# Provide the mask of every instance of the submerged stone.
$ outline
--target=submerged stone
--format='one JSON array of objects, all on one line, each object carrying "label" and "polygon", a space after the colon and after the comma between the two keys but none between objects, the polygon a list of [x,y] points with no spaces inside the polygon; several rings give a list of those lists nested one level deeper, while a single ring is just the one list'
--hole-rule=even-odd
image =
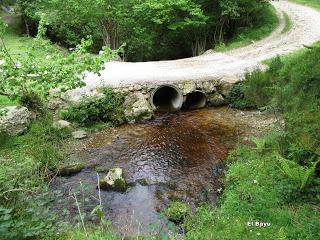
[{"label": "submerged stone", "polygon": [[70,176],[78,173],[82,171],[85,167],[86,166],[82,163],[68,163],[70,164],[66,164],[59,166],[57,170],[60,176]]},{"label": "submerged stone", "polygon": [[105,177],[101,180],[100,181],[100,189],[110,191],[126,192],[126,181],[125,181],[123,169],[119,168],[112,168],[114,169],[110,169],[106,177]]}]

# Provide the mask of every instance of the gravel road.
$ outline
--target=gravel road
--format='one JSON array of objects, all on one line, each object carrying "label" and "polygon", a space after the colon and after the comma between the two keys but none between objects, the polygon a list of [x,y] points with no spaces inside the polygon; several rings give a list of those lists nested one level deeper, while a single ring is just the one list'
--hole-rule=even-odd
[{"label": "gravel road", "polygon": [[[85,80],[87,86],[82,88],[74,90],[67,94],[72,98],[78,98],[80,95],[93,93],[95,88],[108,85],[114,87],[120,87],[138,84],[149,84],[174,83],[188,81],[206,81],[215,79],[219,79],[230,82],[237,81],[247,72],[262,66],[261,61],[280,55],[287,54],[303,47],[303,45],[308,45],[320,40],[320,12],[310,8],[283,0],[271,2],[277,10],[280,21],[279,27],[268,37],[262,40],[247,46],[224,53],[215,52],[197,57],[168,61],[142,62],[135,63],[129,62],[111,62],[106,65],[106,69],[102,71],[100,77],[93,74],[88,74]],[[285,26],[284,13],[285,11],[293,22],[293,28],[288,33],[282,33]]]}]

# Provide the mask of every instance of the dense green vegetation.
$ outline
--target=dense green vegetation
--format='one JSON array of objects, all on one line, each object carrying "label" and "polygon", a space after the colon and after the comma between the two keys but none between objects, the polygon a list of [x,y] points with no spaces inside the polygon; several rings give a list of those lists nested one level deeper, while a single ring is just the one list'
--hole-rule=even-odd
[{"label": "dense green vegetation", "polygon": [[23,239],[35,237],[48,237],[56,235],[61,226],[57,225],[55,213],[50,208],[54,195],[48,188],[47,184],[55,174],[49,169],[54,169],[55,165],[65,157],[63,149],[63,140],[69,136],[69,131],[60,131],[52,127],[52,123],[51,116],[43,116],[34,122],[30,130],[26,135],[12,138],[7,136],[2,136],[0,143],[0,160],[1,164],[0,177],[0,235],[2,239]]},{"label": "dense green vegetation", "polygon": [[[185,223],[188,230],[187,239],[308,239],[316,239],[320,238],[319,206],[320,202],[320,177],[319,173],[320,153],[319,148],[320,140],[319,136],[320,126],[320,94],[320,66],[319,61],[320,47],[318,43],[313,49],[301,51],[288,57],[278,58],[271,61],[270,67],[266,72],[258,71],[248,74],[246,80],[233,88],[229,97],[232,106],[241,108],[252,107],[259,107],[263,109],[271,109],[284,118],[284,126],[279,122],[280,128],[260,139],[254,139],[255,147],[241,146],[229,156],[229,168],[226,174],[224,194],[217,209],[207,206],[200,207],[197,212],[197,216]],[[247,222],[257,222],[271,223],[271,227],[263,228],[248,226]]]},{"label": "dense green vegetation", "polygon": [[[45,101],[48,97],[49,89],[56,87],[63,91],[81,85],[83,75],[78,75],[85,70],[97,71],[101,70],[103,63],[114,56],[115,52],[105,48],[104,53],[96,56],[87,53],[86,49],[92,44],[91,38],[84,39],[72,52],[53,45],[45,38],[46,24],[44,20],[40,21],[38,33],[35,38],[19,36],[21,22],[18,18],[9,14],[2,14],[2,16],[8,17],[9,27],[2,21],[0,22],[1,58],[5,62],[1,64],[0,83],[0,107],[21,104],[36,113],[36,118],[27,133],[21,136],[11,137],[0,133],[0,160],[1,164],[0,177],[0,239],[53,239],[69,235],[68,230],[71,226],[66,225],[52,209],[52,202],[59,195],[50,189],[50,183],[56,175],[58,167],[67,156],[65,150],[66,144],[70,141],[71,129],[59,129],[53,126],[53,117],[46,107]],[[115,103],[108,102],[109,109],[120,101],[113,99]],[[105,91],[111,98],[115,95],[111,92]],[[88,110],[85,114],[91,114]]]},{"label": "dense green vegetation", "polygon": [[92,97],[85,97],[81,100],[80,104],[76,104],[72,105],[67,109],[61,113],[63,119],[76,122],[83,126],[89,126],[96,123],[106,123],[112,126],[117,126],[123,124],[125,120],[122,104],[123,106],[124,98],[121,94],[114,93],[111,88],[105,88],[102,92],[102,96]]},{"label": "dense green vegetation", "polygon": [[243,0],[225,0],[221,1],[195,0],[181,0],[172,2],[165,0],[148,0],[144,1],[134,0],[113,1],[87,0],[80,3],[73,0],[52,0],[48,1],[34,0],[19,0],[17,2],[21,8],[27,32],[34,35],[36,26],[41,16],[45,15],[48,23],[48,36],[54,41],[67,46],[75,46],[80,40],[88,35],[93,37],[94,45],[93,50],[101,49],[102,44],[114,50],[125,43],[125,53],[124,58],[137,61],[167,59],[197,55],[237,35],[237,41],[241,40],[242,44],[259,39],[274,30],[276,17],[274,11],[271,11],[266,1],[255,0],[251,1]]},{"label": "dense green vegetation", "polygon": [[255,41],[259,40],[268,35],[277,27],[278,23],[278,18],[275,10],[273,6],[269,6],[268,8],[265,8],[263,13],[256,16],[255,24],[250,26],[244,26],[237,29],[232,38],[217,44],[214,49],[218,51],[225,51],[236,48],[242,47],[246,45],[250,44]]},{"label": "dense green vegetation", "polygon": [[[109,49],[104,48],[103,53],[98,56],[92,56],[86,51],[92,44],[91,38],[83,39],[79,45],[70,53],[64,53],[53,47],[49,40],[44,37],[47,30],[45,20],[41,19],[37,35],[32,44],[23,54],[16,56],[12,55],[6,46],[3,38],[8,35],[6,33],[7,24],[0,22],[0,37],[3,42],[0,54],[0,56],[3,61],[1,65],[2,70],[0,73],[0,94],[15,98],[20,98],[26,95],[33,95],[37,94],[42,97],[46,97],[49,93],[49,89],[59,88],[61,92],[78,87],[83,86],[84,71],[90,71],[98,73],[103,67],[103,63],[113,57],[113,52]],[[39,48],[43,50],[38,51]]]}]

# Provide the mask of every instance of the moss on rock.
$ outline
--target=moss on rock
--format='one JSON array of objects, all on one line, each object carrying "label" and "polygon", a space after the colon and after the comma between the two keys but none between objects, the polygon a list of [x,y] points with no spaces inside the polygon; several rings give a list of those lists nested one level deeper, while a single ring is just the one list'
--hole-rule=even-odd
[{"label": "moss on rock", "polygon": [[106,177],[103,178],[100,182],[100,189],[104,190],[111,191],[125,192],[127,187],[127,186],[122,168],[114,168],[110,169]]}]

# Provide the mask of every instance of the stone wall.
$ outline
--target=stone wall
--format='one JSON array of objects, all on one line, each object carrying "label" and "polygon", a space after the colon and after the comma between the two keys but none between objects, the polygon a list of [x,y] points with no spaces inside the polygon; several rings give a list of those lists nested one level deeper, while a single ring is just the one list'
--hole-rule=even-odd
[{"label": "stone wall", "polygon": [[183,94],[184,98],[190,93],[197,91],[203,92],[206,96],[208,106],[222,106],[227,104],[226,98],[233,84],[239,81],[234,79],[213,79],[213,80],[194,82],[190,81],[186,81],[173,84],[169,82],[162,82],[158,84],[136,84],[132,86],[126,86],[113,89],[117,92],[123,93],[126,97],[125,111],[126,111],[127,120],[132,123],[137,121],[146,120],[152,118],[154,109],[152,109],[150,102],[151,92],[155,89],[162,85],[173,85],[179,89]]}]

